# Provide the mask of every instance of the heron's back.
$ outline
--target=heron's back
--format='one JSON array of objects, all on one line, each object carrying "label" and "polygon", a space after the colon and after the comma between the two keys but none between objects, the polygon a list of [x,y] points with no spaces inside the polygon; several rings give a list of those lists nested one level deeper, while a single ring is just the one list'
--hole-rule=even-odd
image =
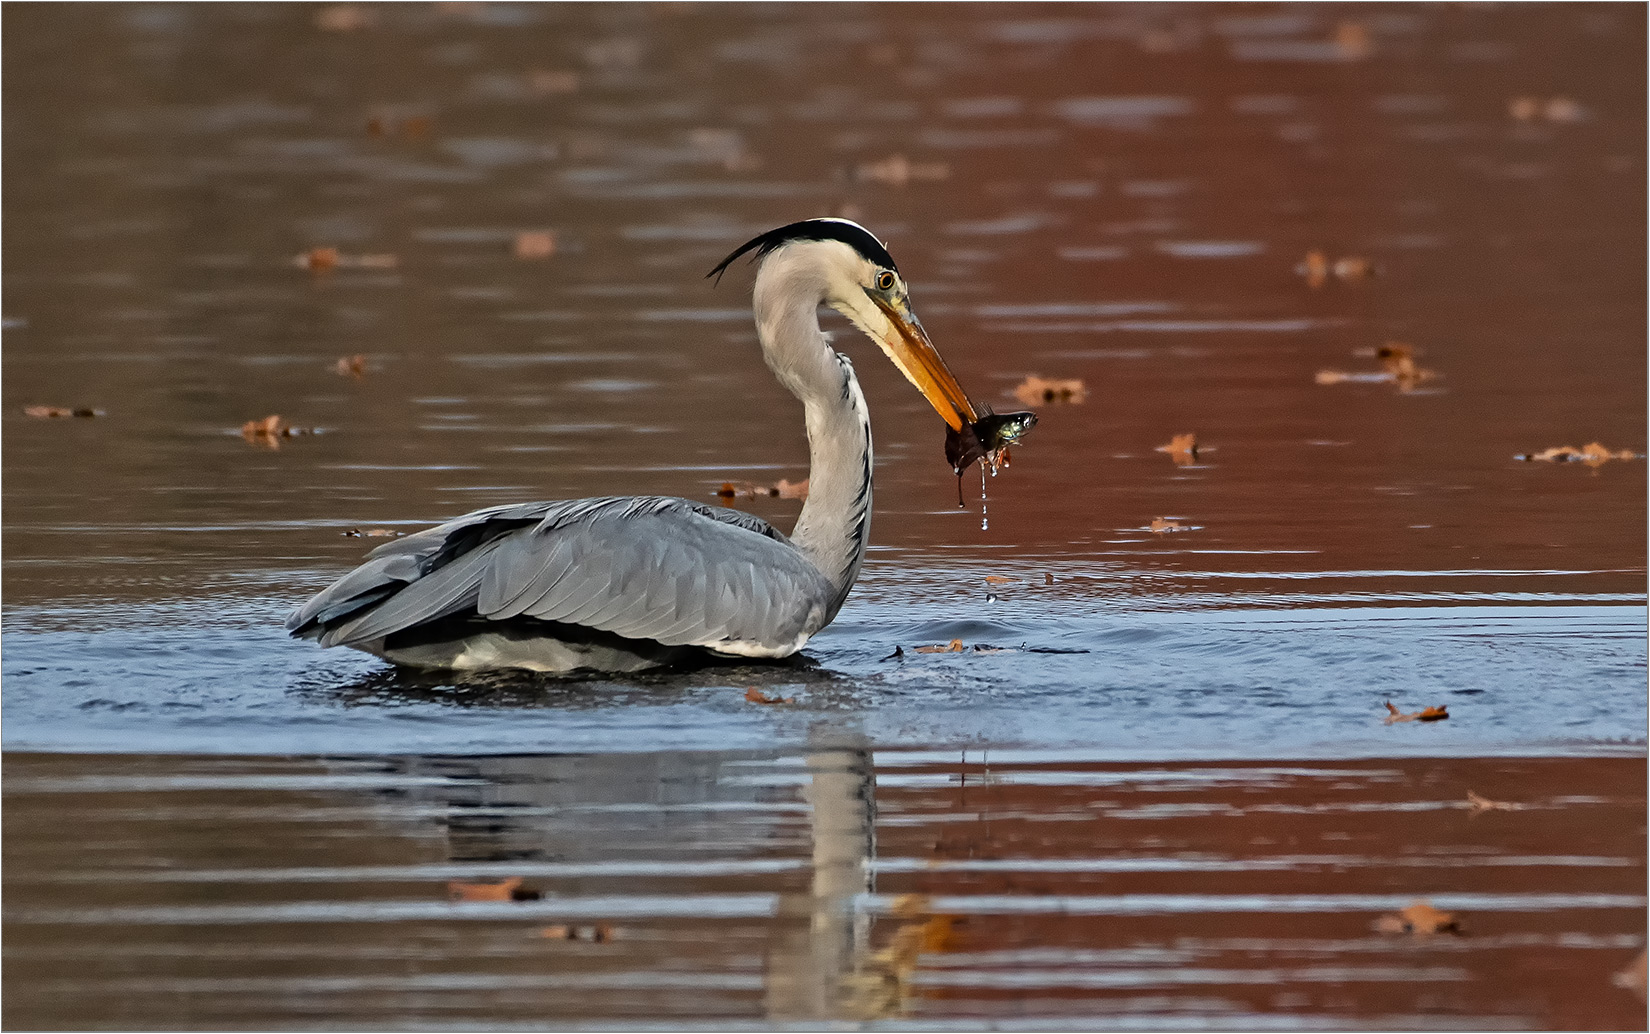
[{"label": "heron's back", "polygon": [[[500,665],[498,656],[521,651],[512,640],[580,641],[575,667],[614,667],[599,661],[609,647],[646,659],[670,648],[695,647],[730,656],[781,657],[794,653],[835,614],[836,588],[778,530],[752,515],[669,496],[598,498],[489,508],[378,547],[361,566],[304,604],[286,623],[293,635],[354,647],[420,666],[517,666],[561,671],[556,649],[530,663]],[[471,663],[454,663],[467,654],[431,648],[434,642],[451,642],[455,636],[476,641],[466,648]]]}]

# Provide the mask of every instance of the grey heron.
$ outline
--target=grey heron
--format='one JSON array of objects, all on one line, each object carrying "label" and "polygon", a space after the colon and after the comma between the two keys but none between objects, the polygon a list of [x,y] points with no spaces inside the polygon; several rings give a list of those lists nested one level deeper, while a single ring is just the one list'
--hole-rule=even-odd
[{"label": "grey heron", "polygon": [[819,217],[780,227],[743,244],[710,272],[718,278],[734,260],[750,252],[758,263],[753,294],[754,316],[764,359],[777,380],[803,403],[810,456],[810,492],[789,537],[754,515],[685,499],[658,496],[612,497],[494,506],[382,545],[363,564],[303,604],[285,623],[291,635],[366,651],[403,666],[426,668],[633,671],[700,658],[782,658],[792,655],[836,616],[857,577],[864,557],[872,506],[872,446],[868,409],[850,361],[831,347],[818,322],[818,308],[830,305],[874,341],[944,418],[953,436],[972,428],[979,415],[911,310],[905,282],[883,243],[851,220]]}]

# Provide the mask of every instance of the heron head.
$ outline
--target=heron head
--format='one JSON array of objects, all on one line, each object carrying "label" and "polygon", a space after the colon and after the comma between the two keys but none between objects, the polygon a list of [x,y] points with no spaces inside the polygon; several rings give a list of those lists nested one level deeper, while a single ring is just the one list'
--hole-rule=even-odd
[{"label": "heron head", "polygon": [[907,287],[886,247],[859,224],[838,217],[804,220],[767,232],[737,249],[707,275],[718,276],[738,257],[752,251],[760,258],[787,247],[787,257],[795,255],[797,275],[807,274],[808,284],[797,283],[796,290],[818,291],[817,300],[837,310],[880,346],[893,363],[924,396],[954,432],[979,418],[976,409],[929,339],[911,307]]}]

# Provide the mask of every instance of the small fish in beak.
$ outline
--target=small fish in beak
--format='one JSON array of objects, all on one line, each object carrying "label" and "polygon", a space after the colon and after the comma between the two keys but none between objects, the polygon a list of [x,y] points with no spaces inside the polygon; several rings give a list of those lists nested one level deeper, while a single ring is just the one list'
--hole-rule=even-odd
[{"label": "small fish in beak", "polygon": [[961,490],[961,477],[975,460],[983,461],[994,474],[999,465],[1008,467],[1008,447],[1021,440],[1037,422],[1036,414],[1028,412],[998,414],[988,413],[976,420],[964,423],[960,429],[948,428],[945,444],[945,454],[958,478],[959,490],[959,506],[963,505]]}]

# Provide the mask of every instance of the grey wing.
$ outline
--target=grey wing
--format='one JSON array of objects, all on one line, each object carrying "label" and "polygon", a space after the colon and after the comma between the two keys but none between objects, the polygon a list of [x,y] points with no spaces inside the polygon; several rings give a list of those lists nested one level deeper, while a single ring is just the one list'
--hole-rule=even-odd
[{"label": "grey wing", "polygon": [[829,618],[834,591],[828,580],[779,533],[750,515],[666,497],[639,497],[493,508],[379,548],[364,565],[310,602],[287,622],[296,635],[317,634],[325,646],[364,642],[449,615],[468,613],[499,622],[522,616],[577,625],[670,645],[695,645],[734,654],[783,656],[796,650]]}]

